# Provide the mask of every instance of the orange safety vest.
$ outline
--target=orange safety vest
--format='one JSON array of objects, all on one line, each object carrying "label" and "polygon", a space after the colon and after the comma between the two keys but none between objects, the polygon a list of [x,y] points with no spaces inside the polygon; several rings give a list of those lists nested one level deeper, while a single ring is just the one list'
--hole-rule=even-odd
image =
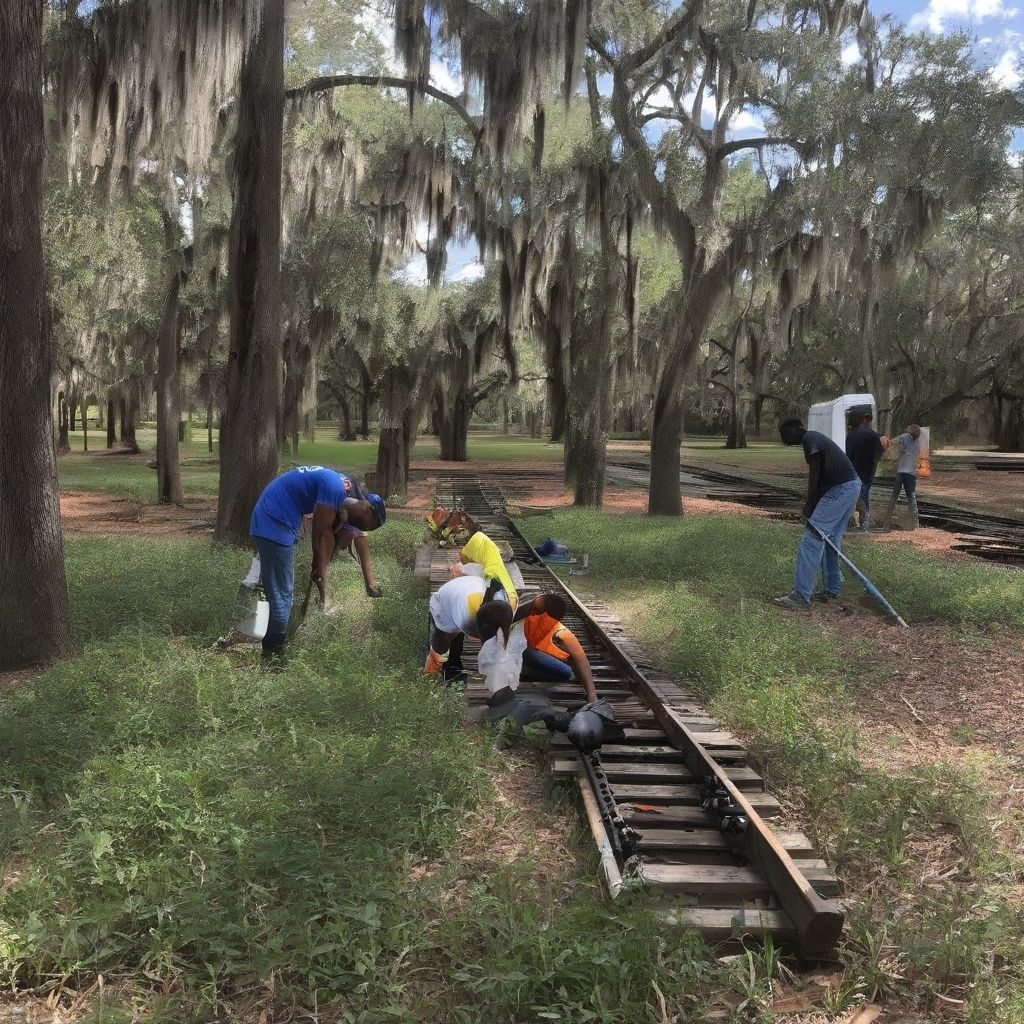
[{"label": "orange safety vest", "polygon": [[569,654],[554,642],[557,636],[564,632],[572,636],[572,632],[558,620],[545,613],[528,616],[523,622],[525,636],[529,647],[547,654],[562,661],[569,661]]}]

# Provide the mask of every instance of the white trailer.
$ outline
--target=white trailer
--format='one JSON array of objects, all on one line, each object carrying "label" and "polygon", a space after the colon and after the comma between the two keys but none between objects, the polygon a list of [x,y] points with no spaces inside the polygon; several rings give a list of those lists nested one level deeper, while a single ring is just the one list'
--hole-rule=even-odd
[{"label": "white trailer", "polygon": [[877,420],[877,410],[874,397],[870,394],[851,394],[830,401],[817,403],[811,406],[808,415],[807,428],[824,434],[844,448],[850,411],[854,409],[870,409],[873,419]]}]

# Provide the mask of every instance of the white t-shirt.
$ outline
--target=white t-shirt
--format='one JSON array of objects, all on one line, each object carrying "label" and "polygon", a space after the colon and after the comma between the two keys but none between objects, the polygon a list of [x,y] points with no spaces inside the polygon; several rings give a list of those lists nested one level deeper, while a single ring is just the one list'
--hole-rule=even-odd
[{"label": "white t-shirt", "polygon": [[[430,613],[438,629],[446,633],[462,632],[472,636],[476,635],[476,614],[481,605],[489,583],[478,576],[468,575],[455,578],[447,582],[431,595],[429,605]],[[495,595],[495,600],[508,600],[502,590]]]}]

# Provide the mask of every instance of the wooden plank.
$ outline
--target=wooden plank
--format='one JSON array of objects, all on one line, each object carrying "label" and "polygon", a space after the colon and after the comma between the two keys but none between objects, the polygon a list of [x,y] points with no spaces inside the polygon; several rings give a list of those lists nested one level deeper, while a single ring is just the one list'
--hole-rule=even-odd
[{"label": "wooden plank", "polygon": [[747,896],[758,896],[770,893],[771,888],[762,874],[750,868],[725,865],[702,865],[648,864],[641,865],[640,876],[646,883],[668,892],[708,895],[713,894],[725,894]]},{"label": "wooden plank", "polygon": [[776,941],[791,941],[796,937],[792,922],[784,912],[776,910],[767,910],[731,908],[676,907],[663,912],[666,919],[673,923],[681,923],[700,931],[708,941],[720,942],[746,935],[762,937],[771,934]]},{"label": "wooden plank", "polygon": [[[639,845],[642,852],[671,851],[731,850],[735,844],[734,840],[716,829],[703,828],[683,829],[663,829],[652,828],[640,831]],[[803,860],[813,859],[814,848],[809,838],[801,832],[783,831],[776,834],[783,847],[795,858]]]},{"label": "wooden plank", "polygon": [[[647,763],[622,763],[614,761],[602,761],[606,776],[612,782],[627,782],[648,780],[656,782],[662,780],[694,783],[693,777],[685,765],[661,762]],[[724,769],[728,776],[741,788],[748,790],[763,790],[763,780],[754,770],[744,767],[729,767]],[[552,762],[552,770],[555,777],[560,778],[577,774],[580,770],[579,759],[566,757]]]},{"label": "wooden plank", "polygon": [[[617,802],[679,805],[690,806],[699,806],[702,798],[699,787],[690,785],[659,785],[621,782],[611,784]],[[769,795],[761,793],[751,793],[748,802],[764,816],[777,816],[781,809],[777,799]]]}]

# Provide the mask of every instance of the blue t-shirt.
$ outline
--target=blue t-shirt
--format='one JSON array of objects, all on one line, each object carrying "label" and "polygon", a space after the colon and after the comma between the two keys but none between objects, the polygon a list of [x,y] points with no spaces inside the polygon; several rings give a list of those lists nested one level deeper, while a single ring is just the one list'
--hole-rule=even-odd
[{"label": "blue t-shirt", "polygon": [[252,513],[250,524],[250,535],[267,539],[283,545],[291,545],[298,540],[303,517],[312,513],[318,503],[338,509],[347,498],[359,498],[362,492],[357,483],[345,475],[331,469],[319,466],[307,466],[294,469],[279,476],[265,488]]}]

